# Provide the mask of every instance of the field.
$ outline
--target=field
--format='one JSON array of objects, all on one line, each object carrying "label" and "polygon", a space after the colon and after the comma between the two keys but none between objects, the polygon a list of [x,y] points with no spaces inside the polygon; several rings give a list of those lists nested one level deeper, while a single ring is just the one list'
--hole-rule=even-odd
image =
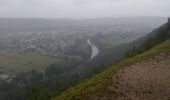
[{"label": "field", "polygon": [[35,69],[39,71],[43,71],[48,65],[55,63],[62,63],[64,61],[63,58],[60,58],[48,56],[35,54],[12,54],[0,53],[0,66],[1,70],[3,70],[13,72],[24,72],[30,70]]}]

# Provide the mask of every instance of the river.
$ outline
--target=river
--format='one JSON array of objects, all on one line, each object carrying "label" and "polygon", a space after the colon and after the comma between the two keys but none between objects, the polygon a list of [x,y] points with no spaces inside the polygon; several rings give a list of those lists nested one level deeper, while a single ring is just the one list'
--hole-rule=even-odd
[{"label": "river", "polygon": [[100,51],[99,50],[97,46],[93,44],[92,43],[89,38],[87,41],[87,44],[91,46],[91,55],[90,60],[91,60],[98,55]]}]

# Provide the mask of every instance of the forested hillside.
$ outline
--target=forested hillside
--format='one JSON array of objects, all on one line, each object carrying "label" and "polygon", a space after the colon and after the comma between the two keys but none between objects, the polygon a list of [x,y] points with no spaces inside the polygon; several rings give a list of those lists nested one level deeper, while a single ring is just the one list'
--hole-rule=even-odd
[{"label": "forested hillside", "polygon": [[[126,99],[135,99],[133,98],[148,100],[155,100],[154,97],[157,100],[160,100],[161,97],[164,96],[163,100],[167,100],[169,91],[167,89],[169,85],[166,83],[170,81],[168,78],[170,70],[169,69],[169,63],[170,41],[170,22],[168,22],[155,30],[149,34],[129,44],[130,45],[127,49],[128,49],[128,52],[122,52],[126,54],[126,55],[123,60],[119,63],[111,65],[107,70],[87,80],[82,82],[78,85],[67,90],[61,94],[55,97],[53,97],[53,100],[81,100],[85,99],[86,100],[103,99],[110,100],[114,99],[118,100],[123,98]],[[151,83],[151,78],[148,78],[145,85],[142,83],[144,79],[144,77],[150,77],[148,75],[151,75],[154,80],[157,84],[160,80],[155,77],[165,77],[165,80],[158,85],[153,83]],[[154,70],[158,70],[156,71],[162,70],[161,72],[157,73],[150,73]],[[131,85],[135,85],[134,90],[129,90]],[[139,91],[136,89],[140,86],[144,88]],[[124,76],[126,76],[126,74],[130,81],[125,80]],[[154,90],[153,87],[159,89],[160,91]],[[133,78],[133,74],[137,75],[137,76]],[[128,90],[130,94],[130,97],[128,97]],[[141,76],[139,75],[144,75],[145,73],[146,75],[147,76]],[[140,82],[134,83],[136,82],[134,81],[142,81]],[[142,92],[143,93],[137,93],[137,91]],[[163,67],[165,68],[163,68],[159,67],[159,65]],[[133,73],[133,71],[137,72],[139,73]],[[115,75],[118,71],[117,78],[116,75]],[[147,70],[146,66],[149,66]],[[159,74],[163,76],[155,75]],[[161,93],[161,91],[164,91],[164,93]],[[144,94],[144,97],[140,96]],[[160,87],[166,87],[164,88],[159,88]],[[120,81],[121,79],[125,81]],[[112,54],[109,51],[110,55]],[[130,66],[134,66],[135,67],[130,67]],[[129,74],[127,71],[129,71],[130,70]],[[127,46],[126,44],[125,47]],[[154,63],[157,62],[159,63]],[[146,87],[149,86],[151,87]]]}]

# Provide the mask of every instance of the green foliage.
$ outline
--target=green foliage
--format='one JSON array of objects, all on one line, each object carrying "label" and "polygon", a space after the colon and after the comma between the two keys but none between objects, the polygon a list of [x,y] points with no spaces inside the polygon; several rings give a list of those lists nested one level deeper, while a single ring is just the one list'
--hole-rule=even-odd
[{"label": "green foliage", "polygon": [[63,64],[52,64],[50,65],[46,68],[45,73],[47,76],[50,76],[61,73],[64,66]]},{"label": "green foliage", "polygon": [[69,50],[69,55],[76,55],[81,56],[82,59],[87,60],[89,58],[90,54],[90,48],[88,44],[86,42],[87,39],[85,38],[83,39],[78,39],[76,40],[74,45],[72,46],[70,52]]},{"label": "green foliage", "polygon": [[[135,46],[129,54],[128,56],[133,58],[126,59],[120,63],[111,66],[109,69],[102,73],[97,75],[90,79],[86,80],[78,85],[77,84],[81,81],[91,76],[104,70],[109,65],[121,58],[123,54],[127,49],[124,45],[117,48],[111,48],[104,51],[103,55],[101,54],[92,61],[88,61],[89,55],[88,46],[85,40],[78,40],[76,44],[72,47],[72,51],[69,52],[68,55],[63,58],[59,58],[36,55],[29,55],[25,56],[25,54],[21,55],[7,56],[1,58],[0,54],[0,64],[4,66],[6,65],[3,63],[11,64],[10,66],[17,62],[20,66],[14,70],[18,70],[23,64],[21,71],[17,71],[19,72],[24,71],[28,71],[17,75],[17,76],[12,83],[9,84],[4,82],[0,83],[0,88],[4,91],[0,91],[0,98],[6,99],[19,100],[25,100],[26,95],[28,92],[27,99],[30,100],[49,100],[50,96],[59,95],[53,99],[60,100],[80,100],[85,99],[89,100],[95,95],[100,96],[105,91],[106,87],[110,84],[111,76],[115,73],[122,68],[131,64],[142,60],[153,55],[158,54],[162,52],[168,51],[170,47],[170,41],[168,41],[163,44],[156,47],[152,49],[151,48],[165,40],[170,37],[169,33],[163,35],[159,34],[154,37],[149,39],[137,48]],[[69,87],[70,89],[64,92],[60,96],[59,94]],[[38,70],[42,69],[40,65],[46,70]],[[142,52],[144,54],[137,55]],[[31,69],[36,68],[35,71]],[[133,57],[135,55],[139,56]],[[71,88],[71,86],[76,86]],[[30,87],[32,89],[30,92]],[[162,31],[160,32],[167,33]],[[111,38],[109,41],[113,39]],[[146,52],[146,50],[150,50]],[[41,84],[42,86],[38,86]],[[11,95],[10,97],[7,95]]]},{"label": "green foliage", "polygon": [[[60,57],[62,58],[48,56],[35,54],[0,54],[0,67],[3,66],[4,70],[10,70],[14,68],[14,73],[16,76],[10,84],[9,83],[4,81],[0,82],[0,99],[5,100],[26,100],[26,96],[30,98],[27,100],[36,100],[41,99],[48,100],[47,97],[49,98],[49,94],[52,95],[55,94],[59,93],[69,87],[75,85],[80,82],[81,77],[79,76],[80,74],[76,72],[72,72],[78,67],[78,65],[83,63],[87,58],[87,50],[86,45],[82,46],[82,40],[80,44],[79,43],[80,49],[76,52],[79,54],[69,54],[64,57]],[[47,88],[40,88],[39,85],[42,85]],[[84,51],[83,52],[79,51],[79,50],[84,49]],[[49,93],[45,90],[48,88]],[[83,44],[86,44],[86,41],[84,41]],[[74,47],[71,49],[76,50]],[[33,87],[32,91],[29,90]],[[83,46],[85,48],[80,48]]]},{"label": "green foliage", "polygon": [[30,73],[30,82],[34,83],[38,83],[42,81],[40,80],[43,80],[44,76],[42,72],[38,72],[37,70],[32,70]]},{"label": "green foliage", "polygon": [[164,41],[165,41],[170,38],[170,31],[167,30],[169,29],[163,29],[165,28],[158,30],[159,31],[154,34],[155,36],[150,37],[146,40],[140,45],[136,46],[126,53],[125,58],[133,57],[134,56],[144,52],[161,43]]},{"label": "green foliage", "polygon": [[150,37],[148,40],[143,43],[144,44],[137,46],[139,47],[134,47],[129,51],[126,53],[125,58],[127,58],[135,56],[144,52],[150,49],[156,45],[160,43],[161,42],[155,41],[153,41]]},{"label": "green foliage", "polygon": [[94,95],[101,96],[102,94],[105,90],[110,84],[111,83],[111,79],[112,75],[116,73],[116,72],[122,68],[123,68],[136,62],[137,62],[141,61],[149,57],[160,54],[162,52],[170,52],[170,40],[167,40],[167,41],[153,48],[146,52],[131,58],[126,59],[119,63],[115,65],[113,65],[108,69],[102,73],[94,76],[95,77],[89,78],[91,79],[86,80],[78,85],[67,90],[60,95],[52,98],[54,99],[51,100],[82,100],[84,99],[91,100]]},{"label": "green foliage", "polygon": [[50,94],[48,88],[44,87],[35,87],[37,88],[32,88],[31,92],[28,94],[28,96],[27,100],[50,100]]}]

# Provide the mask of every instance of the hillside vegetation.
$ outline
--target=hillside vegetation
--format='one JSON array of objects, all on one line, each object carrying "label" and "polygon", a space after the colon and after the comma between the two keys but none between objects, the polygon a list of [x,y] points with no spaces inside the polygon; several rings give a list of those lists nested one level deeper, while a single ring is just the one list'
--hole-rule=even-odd
[{"label": "hillside vegetation", "polygon": [[91,100],[94,96],[99,97],[103,97],[103,95],[107,90],[107,89],[112,83],[112,76],[116,73],[121,69],[126,68],[126,66],[128,66],[138,62],[141,62],[153,56],[158,55],[162,53],[165,53],[170,52],[170,41],[169,39],[170,33],[168,24],[165,24],[147,36],[147,38],[143,39],[141,43],[143,43],[133,49],[134,54],[128,54],[128,57],[132,57],[130,58],[124,59],[124,60],[117,64],[115,64],[111,66],[105,71],[87,80],[86,80],[78,85],[67,90],[60,95],[57,96],[52,98],[54,100],[85,100],[83,99]]},{"label": "hillside vegetation", "polygon": [[60,95],[56,97],[53,98],[53,100],[80,100],[84,98],[91,98],[95,95],[100,96],[111,83],[112,75],[119,71],[121,69],[125,67],[134,63],[139,62],[146,59],[147,58],[152,57],[150,56],[158,55],[163,52],[170,52],[170,40],[168,40],[163,43],[159,45],[144,53],[134,57],[126,59],[119,63],[115,65],[113,65],[108,69],[102,73],[95,76],[83,82],[76,86],[71,88],[64,92]]},{"label": "hillside vegetation", "polygon": [[[87,83],[80,83],[104,71],[112,65],[115,67],[109,74],[105,72],[108,77],[112,74],[120,69],[120,66],[116,65],[113,65],[119,62],[123,59],[125,59],[126,52],[129,52],[126,57],[131,57],[143,52],[147,50],[167,39],[156,42],[153,40],[154,44],[148,47],[138,46],[134,45],[135,43],[138,45],[138,41],[133,44],[132,41],[138,38],[143,36],[152,30],[160,25],[165,22],[165,18],[155,19],[151,17],[147,18],[136,18],[115,18],[80,20],[58,20],[30,19],[0,19],[3,24],[0,27],[0,32],[3,34],[0,34],[0,79],[0,100],[49,100],[53,97],[59,96],[64,91],[79,84],[85,84]],[[93,93],[98,90],[103,90],[109,81],[106,80],[104,81],[100,79],[104,78],[105,80],[105,76],[101,76],[94,80],[94,81],[99,82],[101,81],[101,86],[96,85],[92,80],[90,83],[95,85],[91,87],[84,92],[84,89],[86,89],[86,85],[81,87],[83,90],[79,91],[79,88],[72,92],[70,95],[60,99],[79,99],[78,92],[81,96],[80,99],[90,97],[89,92]],[[88,40],[100,50],[99,54],[95,57],[93,59],[89,59],[91,54],[93,54],[93,47],[87,43]],[[131,52],[131,48],[135,53]],[[141,52],[141,48],[143,48]]]}]

